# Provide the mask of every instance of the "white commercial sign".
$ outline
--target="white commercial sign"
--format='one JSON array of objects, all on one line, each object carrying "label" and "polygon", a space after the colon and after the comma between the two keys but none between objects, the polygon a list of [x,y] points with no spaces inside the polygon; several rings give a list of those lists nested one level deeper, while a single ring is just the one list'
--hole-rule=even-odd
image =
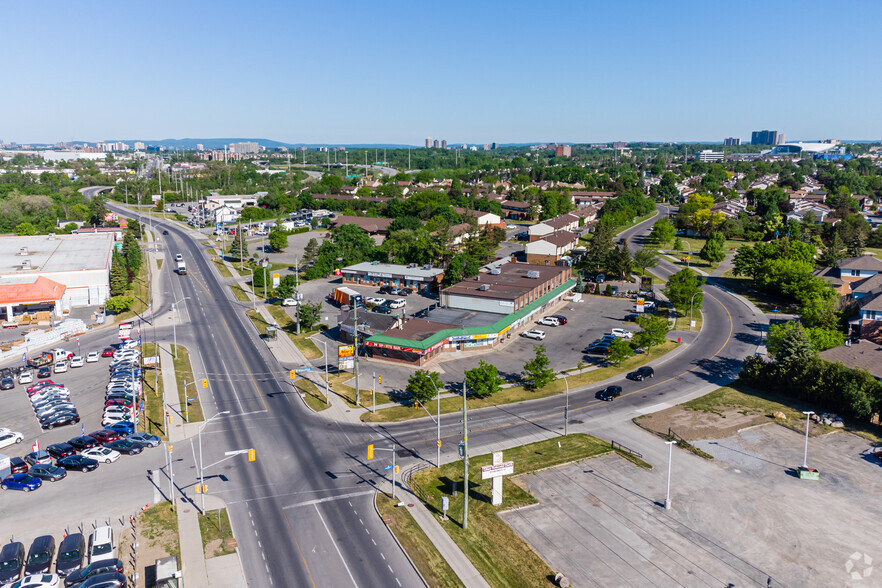
[{"label": "white commercial sign", "polygon": [[482,480],[492,478],[513,474],[513,461],[508,461],[498,464],[483,466],[481,469]]}]

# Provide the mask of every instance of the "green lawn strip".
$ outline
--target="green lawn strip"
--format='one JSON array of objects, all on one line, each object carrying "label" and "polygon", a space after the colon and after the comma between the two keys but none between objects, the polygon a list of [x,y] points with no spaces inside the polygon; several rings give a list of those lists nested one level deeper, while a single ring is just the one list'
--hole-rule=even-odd
[{"label": "green lawn strip", "polygon": [[160,258],[158,260],[157,258],[157,263],[158,269],[161,269],[162,265],[164,260]]},{"label": "green lawn strip", "polygon": [[250,309],[246,311],[246,314],[255,326],[262,337],[266,334],[266,328],[268,324],[260,313],[254,310]]},{"label": "green lawn strip", "polygon": [[115,315],[115,322],[119,323],[129,321],[142,314],[147,308],[149,299],[148,284],[146,277],[146,258],[145,261],[134,278],[130,288],[125,295],[134,297],[134,303],[130,309],[119,314]]},{"label": "green lawn strip", "polygon": [[[560,378],[538,390],[532,391],[520,386],[504,388],[490,397],[482,398],[469,397],[468,404],[469,409],[482,408],[542,398],[563,393],[568,383],[570,390],[604,380],[634,369],[658,358],[677,347],[679,343],[667,341],[663,344],[652,348],[644,354],[637,354],[626,360],[619,366],[607,366],[579,374],[567,376],[567,382]],[[367,422],[398,422],[427,416],[423,410],[406,400],[402,405],[378,410],[376,413],[366,413],[361,416],[361,420]],[[441,413],[447,413],[462,411],[462,398],[460,397],[441,398]],[[431,411],[434,416],[436,403],[432,401]]]},{"label": "green lawn strip", "polygon": [[[467,529],[462,528],[463,497],[462,490],[463,462],[458,461],[418,472],[411,480],[410,485],[431,511],[441,515],[442,496],[449,497],[448,521],[441,523],[444,529],[463,551],[490,585],[502,587],[527,587],[548,585],[548,578],[554,576],[554,571],[496,514],[500,511],[534,504],[538,501],[509,477],[503,479],[503,504],[497,507],[490,504],[491,479],[481,480],[481,467],[491,463],[492,455],[470,456],[469,480],[469,516]],[[584,434],[566,435],[506,450],[504,456],[506,461],[513,461],[515,474],[525,474],[537,470],[611,452],[610,444],[600,439]],[[454,483],[458,492],[456,497],[452,496]]]},{"label": "green lawn strip", "polygon": [[220,257],[214,257],[214,263],[218,269],[221,275],[226,278],[231,278],[232,274],[229,270],[225,263],[224,263]]},{"label": "green lawn strip", "polygon": [[152,546],[160,546],[171,556],[180,557],[180,548],[177,516],[170,502],[162,502],[147,509],[138,515],[138,524],[141,535],[150,541]]},{"label": "green lawn strip", "polygon": [[[343,383],[354,378],[354,374],[346,372],[335,374],[330,374],[329,377],[331,390],[346,401],[349,406],[356,407],[356,391],[354,386],[347,385]],[[361,406],[367,408],[371,408],[373,404],[371,397],[370,388],[372,381],[371,374],[361,373],[359,377],[359,387],[361,390]],[[393,401],[391,397],[384,393],[376,393],[376,405],[385,404]],[[407,410],[413,410],[413,407]]]},{"label": "green lawn strip", "polygon": [[[158,436],[167,441],[161,371],[158,364],[144,369],[143,376],[143,387],[145,410],[139,413],[140,422],[137,429]],[[142,343],[142,353],[145,358],[158,355],[155,343]]]},{"label": "green lawn strip", "polygon": [[376,496],[377,507],[384,521],[401,544],[410,559],[418,569],[429,585],[433,587],[448,588],[463,587],[464,585],[425,533],[405,508],[394,506],[399,502],[384,494],[379,492]]},{"label": "green lawn strip", "polygon": [[309,380],[302,378],[297,378],[294,382],[294,387],[302,396],[307,405],[316,412],[324,410],[330,407],[330,404],[326,403],[324,388],[318,386]]},{"label": "green lawn strip", "polygon": [[231,284],[230,287],[234,294],[237,300],[241,302],[247,302],[251,300],[248,294],[239,284]]},{"label": "green lawn strip", "polygon": [[290,316],[280,306],[270,305],[266,305],[267,310],[295,345],[308,360],[317,359],[323,356],[322,352],[314,342],[309,338],[319,332],[318,330],[307,331],[302,330],[300,335],[295,334],[296,324]]},{"label": "green lawn strip", "polygon": [[206,559],[217,557],[233,553],[235,553],[235,549],[229,540],[233,539],[232,530],[227,512],[224,508],[219,510],[209,511],[198,516],[199,523],[202,539],[202,544]]},{"label": "green lawn strip", "polygon": [[750,278],[743,276],[734,276],[732,270],[728,270],[719,278],[715,279],[724,286],[743,296],[754,304],[764,313],[785,312],[796,312],[798,308],[794,301],[772,295],[759,291],[752,287]]},{"label": "green lawn strip", "polygon": [[[185,347],[179,345],[177,348],[177,358],[173,360],[181,410],[183,412],[186,405],[187,422],[195,422],[204,420],[203,412],[199,398],[198,392],[201,388],[201,383],[196,383],[193,375],[189,352]],[[196,399],[193,401],[185,404],[187,396]],[[174,354],[175,346],[171,346]]]},{"label": "green lawn strip", "polygon": [[[676,314],[674,330],[690,330],[690,322],[689,312],[676,311]],[[703,319],[701,312],[697,309],[693,309],[692,316],[692,320],[694,320],[696,324],[691,330],[698,332],[702,329]]]}]

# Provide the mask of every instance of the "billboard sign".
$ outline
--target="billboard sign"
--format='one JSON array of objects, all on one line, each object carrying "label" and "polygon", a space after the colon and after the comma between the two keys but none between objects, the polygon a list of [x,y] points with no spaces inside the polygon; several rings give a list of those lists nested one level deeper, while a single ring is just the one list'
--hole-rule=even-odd
[{"label": "billboard sign", "polygon": [[346,346],[338,346],[338,357],[354,357],[354,345],[348,345]]}]

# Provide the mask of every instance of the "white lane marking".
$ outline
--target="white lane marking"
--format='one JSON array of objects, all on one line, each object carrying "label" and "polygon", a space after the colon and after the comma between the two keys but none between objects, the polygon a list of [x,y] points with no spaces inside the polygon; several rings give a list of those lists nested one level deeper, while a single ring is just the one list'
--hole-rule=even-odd
[{"label": "white lane marking", "polygon": [[360,518],[359,519],[360,523],[364,526],[363,520]]},{"label": "white lane marking", "polygon": [[386,559],[384,554],[381,552],[380,554],[384,561]]},{"label": "white lane marking", "polygon": [[259,548],[262,548],[262,544],[261,544],[260,540],[258,540],[258,544]]},{"label": "white lane marking", "polygon": [[255,524],[253,520],[253,519],[252,517],[251,522],[251,523],[254,528]]},{"label": "white lane marking", "polygon": [[394,570],[392,569],[390,565],[387,564],[387,568],[391,571],[390,572],[394,574]]},{"label": "white lane marking", "polygon": [[377,545],[375,541],[376,540],[371,539],[374,546],[376,546]]},{"label": "white lane marking", "polygon": [[366,533],[370,535],[370,531],[365,527],[365,529]]},{"label": "white lane marking", "polygon": [[366,491],[356,492],[342,495],[316,499],[283,507],[285,509],[313,505],[326,502],[344,499],[352,497],[367,495],[376,492],[373,490],[368,490]]},{"label": "white lane marking", "polygon": [[314,507],[336,550],[344,566],[352,581],[354,586],[357,588],[357,584],[346,562],[341,553],[339,548],[321,514],[317,504],[313,504]]},{"label": "white lane marking", "polygon": [[395,579],[397,584],[400,586],[401,586],[401,584],[397,577]]}]

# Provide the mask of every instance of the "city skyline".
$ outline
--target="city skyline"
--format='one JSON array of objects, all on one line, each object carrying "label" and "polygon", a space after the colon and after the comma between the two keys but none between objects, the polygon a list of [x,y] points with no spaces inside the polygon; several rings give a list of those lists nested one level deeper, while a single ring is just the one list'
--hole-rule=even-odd
[{"label": "city skyline", "polygon": [[882,60],[872,48],[873,25],[882,15],[882,5],[855,0],[835,5],[811,1],[797,5],[751,2],[720,6],[697,2],[668,7],[640,1],[625,14],[616,6],[563,2],[539,8],[525,2],[414,6],[396,2],[379,9],[347,1],[333,5],[272,5],[274,18],[235,3],[123,5],[101,2],[42,10],[32,5],[9,5],[1,30],[8,47],[23,49],[6,67],[7,79],[17,82],[0,99],[6,117],[0,131],[2,140],[24,143],[145,139],[168,137],[262,137],[286,143],[421,145],[425,136],[448,138],[448,144],[474,143],[719,142],[730,136],[747,141],[755,129],[781,129],[790,141],[818,139],[871,140],[882,138],[882,124],[874,114],[882,82],[870,72],[879,71]]}]

